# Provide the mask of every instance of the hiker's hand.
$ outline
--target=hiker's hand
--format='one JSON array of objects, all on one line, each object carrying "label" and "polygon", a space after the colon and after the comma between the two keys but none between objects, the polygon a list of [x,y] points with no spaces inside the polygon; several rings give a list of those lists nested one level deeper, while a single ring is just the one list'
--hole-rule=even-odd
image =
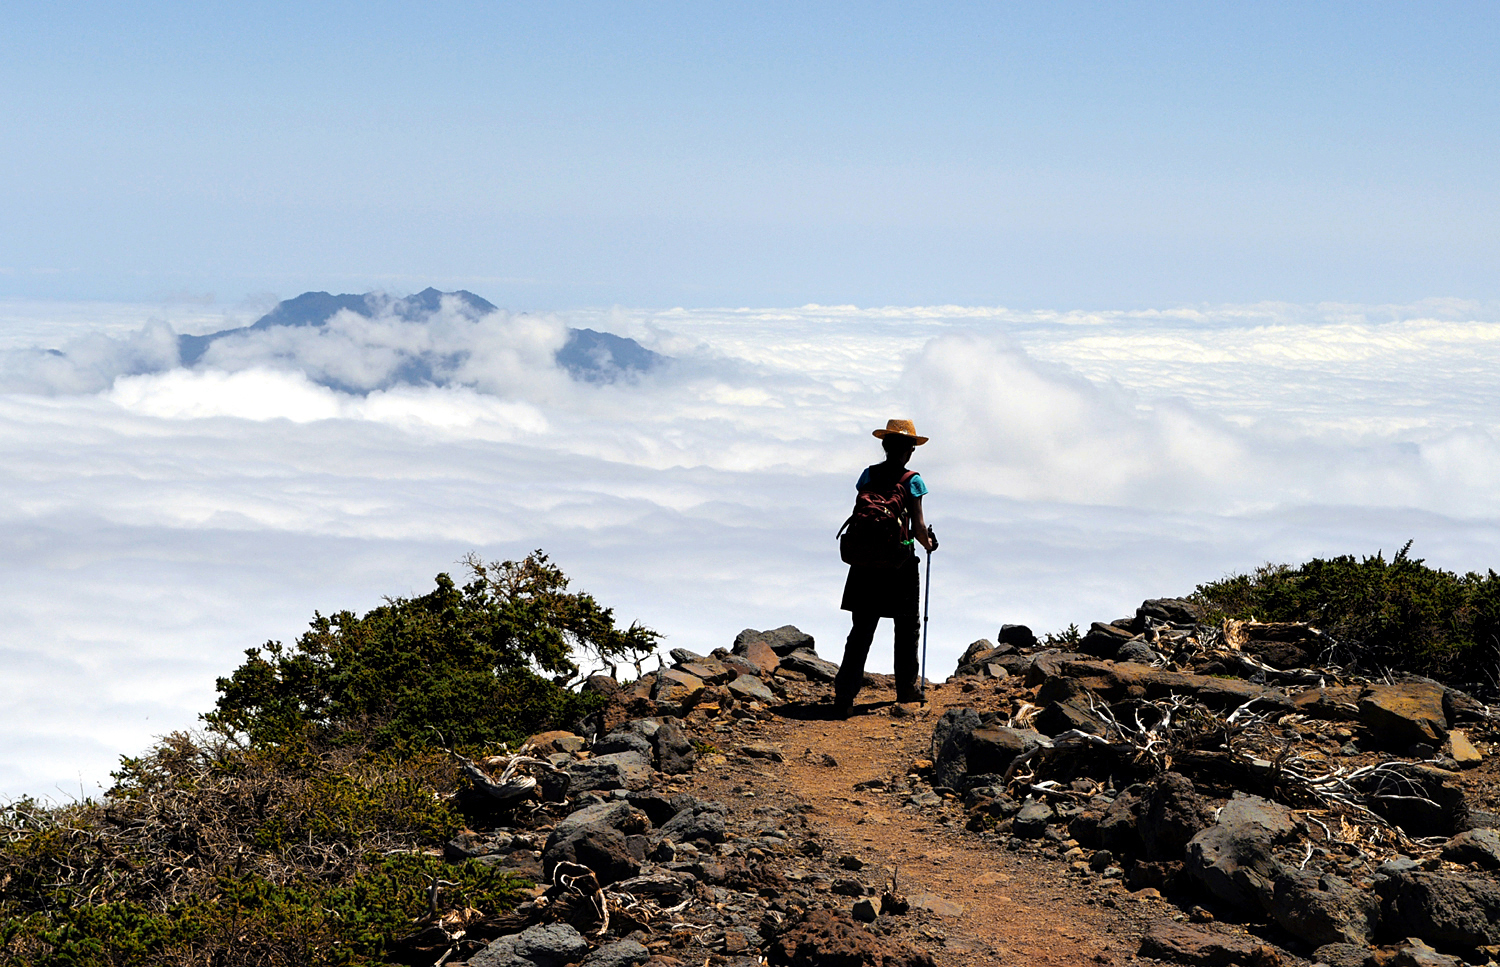
[{"label": "hiker's hand", "polygon": [[929,553],[936,550],[939,546],[932,528],[928,527],[925,533],[925,540],[919,541]]}]

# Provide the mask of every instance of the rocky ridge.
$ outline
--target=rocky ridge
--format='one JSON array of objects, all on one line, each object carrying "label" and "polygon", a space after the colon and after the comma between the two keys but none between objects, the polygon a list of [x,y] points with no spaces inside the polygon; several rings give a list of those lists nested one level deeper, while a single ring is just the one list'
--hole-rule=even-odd
[{"label": "rocky ridge", "polygon": [[[573,732],[536,735],[518,753],[475,765],[481,776],[459,802],[472,828],[447,845],[444,856],[510,869],[539,883],[535,897],[498,923],[437,922],[412,941],[413,954],[486,965],[870,964],[991,963],[1017,953],[1034,962],[1077,963],[1148,959],[1197,964],[1487,964],[1500,958],[1500,842],[1493,743],[1500,736],[1493,710],[1466,694],[1425,679],[1365,680],[1318,665],[1328,643],[1304,625],[1206,624],[1190,601],[1147,600],[1132,618],[1097,623],[1075,641],[1042,643],[1019,625],[972,645],[926,707],[867,701],[850,723],[827,720],[834,666],[795,627],[746,632],[708,655],[675,648],[670,664],[626,686],[600,675],[584,684],[608,703]],[[1021,888],[1053,900],[1046,910],[1007,908]],[[951,852],[946,885],[920,865]],[[1067,942],[1028,949],[1028,934],[1052,930]],[[889,677],[869,676],[872,698],[890,694]]]}]

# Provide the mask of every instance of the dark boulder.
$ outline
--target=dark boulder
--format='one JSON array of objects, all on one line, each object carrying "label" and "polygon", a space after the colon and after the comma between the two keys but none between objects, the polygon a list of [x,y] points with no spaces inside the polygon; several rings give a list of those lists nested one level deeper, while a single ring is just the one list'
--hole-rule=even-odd
[{"label": "dark boulder", "polygon": [[672,718],[662,720],[652,739],[655,755],[657,769],[664,774],[671,775],[690,773],[696,765],[697,755],[692,743],[678,721]]},{"label": "dark boulder", "polygon": [[952,708],[945,712],[935,725],[932,740],[934,755],[933,785],[955,789],[960,789],[967,771],[967,755],[974,731],[980,727],[981,721],[979,714],[971,708]]},{"label": "dark boulder", "polygon": [[1356,887],[1341,878],[1327,874],[1321,876],[1287,870],[1275,880],[1270,912],[1273,918],[1290,933],[1311,945],[1318,946],[1335,943],[1368,944],[1374,932],[1380,912],[1380,901],[1374,894]]},{"label": "dark boulder", "polygon": [[1360,721],[1369,728],[1383,746],[1395,752],[1404,753],[1414,745],[1423,744],[1441,746],[1446,735],[1448,726],[1444,702],[1444,687],[1434,682],[1414,681],[1391,685],[1372,685],[1365,690],[1358,704]]},{"label": "dark boulder", "polygon": [[734,654],[743,654],[742,646],[756,640],[764,642],[779,656],[784,656],[800,649],[815,652],[815,644],[813,636],[809,635],[790,625],[767,631],[757,631],[753,629],[745,629],[735,639],[733,650]]},{"label": "dark boulder", "polygon": [[937,967],[930,955],[912,950],[895,941],[872,932],[859,924],[850,914],[825,909],[813,911],[804,918],[791,924],[767,946],[765,953],[769,967]]},{"label": "dark boulder", "polygon": [[1158,921],[1149,927],[1141,941],[1140,954],[1154,959],[1204,967],[1276,967],[1282,962],[1275,949],[1254,939],[1169,921]]},{"label": "dark boulder", "polygon": [[678,842],[698,842],[713,844],[724,842],[727,837],[724,808],[720,803],[695,801],[681,809],[670,819],[660,827],[659,836]]},{"label": "dark boulder", "polygon": [[571,778],[571,792],[575,794],[586,791],[624,789],[634,791],[643,789],[651,784],[651,766],[648,754],[632,751],[607,754],[568,764],[566,768]]},{"label": "dark boulder", "polygon": [[1500,831],[1493,829],[1473,829],[1461,833],[1454,837],[1445,845],[1442,855],[1444,859],[1459,863],[1474,863],[1485,869],[1500,869]]},{"label": "dark boulder", "polygon": [[1273,847],[1294,837],[1299,826],[1288,808],[1254,796],[1237,795],[1220,811],[1218,822],[1196,834],[1188,844],[1184,867],[1186,874],[1219,900],[1238,910],[1257,913],[1270,910],[1275,882],[1283,870],[1273,853]]},{"label": "dark boulder", "polygon": [[965,756],[965,770],[969,777],[988,775],[1004,775],[1016,757],[1030,751],[1047,742],[1046,737],[1034,730],[997,726],[976,728],[970,735],[970,741]]},{"label": "dark boulder", "polygon": [[1144,630],[1146,618],[1176,625],[1195,625],[1201,623],[1205,616],[1202,607],[1189,599],[1177,598],[1160,598],[1145,600],[1137,610],[1133,624],[1137,630]]},{"label": "dark boulder", "polygon": [[1144,854],[1147,861],[1176,861],[1181,859],[1193,837],[1214,822],[1214,810],[1210,803],[1197,793],[1192,781],[1185,776],[1168,772],[1145,785],[1137,815]]},{"label": "dark boulder", "polygon": [[798,649],[781,657],[780,668],[800,673],[812,681],[833,682],[838,673],[839,665],[821,658],[811,651]]},{"label": "dark boulder", "polygon": [[1001,626],[998,635],[998,640],[1001,645],[1027,649],[1035,648],[1038,643],[1036,636],[1028,626],[1017,624],[1006,624]]},{"label": "dark boulder", "polygon": [[581,967],[637,967],[647,962],[651,957],[651,951],[636,940],[626,939],[603,945],[591,953],[583,962]]},{"label": "dark boulder", "polygon": [[1128,629],[1100,622],[1093,622],[1089,631],[1079,642],[1077,646],[1079,651],[1098,658],[1113,659],[1122,644],[1134,637],[1134,633]]},{"label": "dark boulder", "polygon": [[1500,943],[1500,882],[1490,877],[1409,870],[1390,877],[1376,888],[1388,903],[1390,923],[1397,934],[1418,937],[1448,949],[1465,949]]},{"label": "dark boulder", "polygon": [[589,953],[588,944],[576,928],[568,924],[553,923],[533,926],[519,933],[496,940],[480,951],[469,956],[467,963],[471,967],[562,967],[582,961]]}]

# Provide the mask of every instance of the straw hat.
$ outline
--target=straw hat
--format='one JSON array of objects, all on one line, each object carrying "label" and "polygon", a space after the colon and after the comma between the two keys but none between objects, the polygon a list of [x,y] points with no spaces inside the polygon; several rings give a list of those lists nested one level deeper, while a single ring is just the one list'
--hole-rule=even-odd
[{"label": "straw hat", "polygon": [[885,428],[872,431],[872,435],[879,439],[890,435],[902,436],[911,438],[914,446],[925,444],[930,438],[917,435],[913,423],[908,420],[893,419],[888,421]]}]

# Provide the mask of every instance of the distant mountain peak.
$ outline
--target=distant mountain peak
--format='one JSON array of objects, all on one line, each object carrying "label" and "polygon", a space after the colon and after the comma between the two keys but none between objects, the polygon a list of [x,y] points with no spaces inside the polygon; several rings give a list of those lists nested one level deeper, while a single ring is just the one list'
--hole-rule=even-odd
[{"label": "distant mountain peak", "polygon": [[[370,319],[387,312],[409,322],[423,322],[439,311],[445,298],[456,301],[459,312],[474,319],[500,310],[494,304],[464,289],[448,293],[429,287],[413,295],[395,298],[380,292],[335,295],[325,291],[309,291],[281,302],[251,325],[203,335],[182,335],[178,337],[182,366],[196,366],[214,341],[228,336],[280,327],[324,326],[338,313],[345,310]],[[593,330],[569,328],[567,342],[555,355],[556,364],[578,380],[600,383],[649,371],[668,359],[650,350],[630,338]],[[414,376],[424,370],[420,365],[411,369],[413,382],[422,382]]]}]

